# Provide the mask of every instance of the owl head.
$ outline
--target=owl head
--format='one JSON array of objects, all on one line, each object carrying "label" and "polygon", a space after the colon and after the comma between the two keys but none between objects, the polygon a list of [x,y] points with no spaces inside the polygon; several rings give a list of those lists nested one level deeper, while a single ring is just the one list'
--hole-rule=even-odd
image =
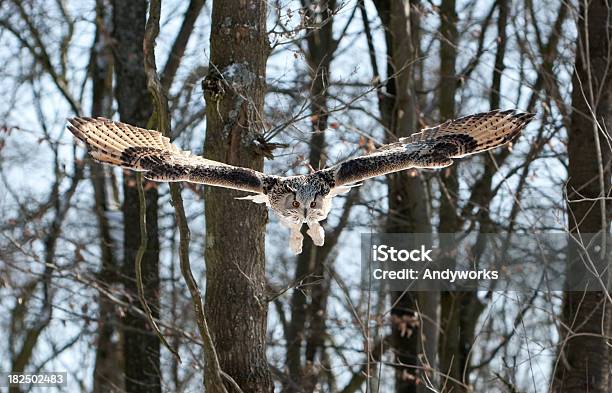
[{"label": "owl head", "polygon": [[296,176],[280,180],[268,193],[269,205],[274,212],[281,220],[284,223],[292,226],[310,222],[317,222],[326,218],[330,210],[331,206],[330,186],[324,180],[317,176]]}]

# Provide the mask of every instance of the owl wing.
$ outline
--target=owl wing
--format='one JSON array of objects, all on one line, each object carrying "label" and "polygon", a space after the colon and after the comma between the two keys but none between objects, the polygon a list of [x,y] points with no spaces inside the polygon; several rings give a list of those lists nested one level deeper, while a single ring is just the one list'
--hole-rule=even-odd
[{"label": "owl wing", "polygon": [[435,127],[427,128],[406,138],[402,138],[397,142],[385,145],[369,154],[347,160],[324,170],[332,175],[334,186],[337,187],[361,181],[370,178],[411,168],[439,168],[451,165],[454,158],[459,158],[491,149],[501,146],[513,140],[533,118],[533,114],[510,110],[502,111],[496,110],[488,112],[471,115],[448,121]]},{"label": "owl wing", "polygon": [[265,185],[272,177],[248,168],[237,167],[206,159],[181,150],[173,144],[159,132],[140,128],[131,125],[102,118],[96,118],[77,117],[68,120],[68,128],[77,138],[85,143],[91,156],[97,161],[115,165],[137,171],[144,172],[144,177],[151,180],[163,182],[183,181],[210,185],[258,193],[263,193]]}]

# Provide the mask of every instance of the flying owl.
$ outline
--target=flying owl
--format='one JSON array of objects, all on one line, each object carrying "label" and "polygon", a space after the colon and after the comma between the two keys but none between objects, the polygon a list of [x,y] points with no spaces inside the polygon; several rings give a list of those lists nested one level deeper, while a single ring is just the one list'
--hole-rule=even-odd
[{"label": "flying owl", "polygon": [[148,130],[102,118],[92,118],[80,117],[69,119],[68,129],[80,140],[85,143],[91,156],[97,161],[119,166],[144,173],[144,177],[153,181],[170,182],[184,181],[245,191],[254,194],[241,198],[257,203],[265,203],[278,217],[283,225],[291,229],[289,248],[296,254],[301,253],[303,238],[299,230],[304,222],[309,226],[307,232],[316,246],[324,245],[324,231],[319,222],[325,219],[330,211],[333,197],[348,192],[351,186],[370,178],[412,168],[443,168],[452,164],[455,159],[492,149],[512,141],[532,119],[534,115],[513,110],[496,110],[463,117],[429,128],[393,143],[387,144],[368,154],[346,160],[335,165],[306,175],[286,176],[269,175],[247,168],[233,166],[203,158],[179,149],[157,131]]}]

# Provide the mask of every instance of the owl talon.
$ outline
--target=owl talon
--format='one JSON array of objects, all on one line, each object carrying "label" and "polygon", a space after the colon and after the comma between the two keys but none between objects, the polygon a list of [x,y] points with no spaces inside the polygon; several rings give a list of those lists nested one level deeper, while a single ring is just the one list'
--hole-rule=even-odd
[{"label": "owl talon", "polygon": [[311,238],[313,242],[316,246],[322,246],[324,243],[324,239],[325,233],[323,227],[317,223],[316,223],[311,226],[308,228],[307,233]]}]

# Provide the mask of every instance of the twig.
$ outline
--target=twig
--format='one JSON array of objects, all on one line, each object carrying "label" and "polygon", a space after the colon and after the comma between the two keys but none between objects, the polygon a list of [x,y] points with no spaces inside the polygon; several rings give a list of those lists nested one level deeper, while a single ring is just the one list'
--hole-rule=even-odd
[{"label": "twig", "polygon": [[203,301],[197,283],[194,278],[190,267],[189,252],[190,233],[184,209],[183,202],[179,185],[175,183],[170,183],[170,190],[172,202],[175,209],[175,215],[179,231],[179,255],[181,272],[184,278],[191,295],[198,328],[201,336],[204,342],[204,349],[208,362],[211,362],[214,371],[215,383],[222,387],[221,376],[222,376],[237,388],[237,385],[234,380],[221,370],[218,359],[213,340],[208,327],[204,312]]},{"label": "twig", "polygon": [[152,315],[152,312],[145,298],[142,277],[142,259],[146,250],[147,244],[146,217],[146,203],[144,191],[142,183],[142,174],[137,172],[136,177],[139,197],[140,217],[140,243],[136,257],[135,264],[135,273],[139,299],[149,322],[160,340],[175,357],[181,363],[181,359],[177,351],[171,347],[161,332]]}]

